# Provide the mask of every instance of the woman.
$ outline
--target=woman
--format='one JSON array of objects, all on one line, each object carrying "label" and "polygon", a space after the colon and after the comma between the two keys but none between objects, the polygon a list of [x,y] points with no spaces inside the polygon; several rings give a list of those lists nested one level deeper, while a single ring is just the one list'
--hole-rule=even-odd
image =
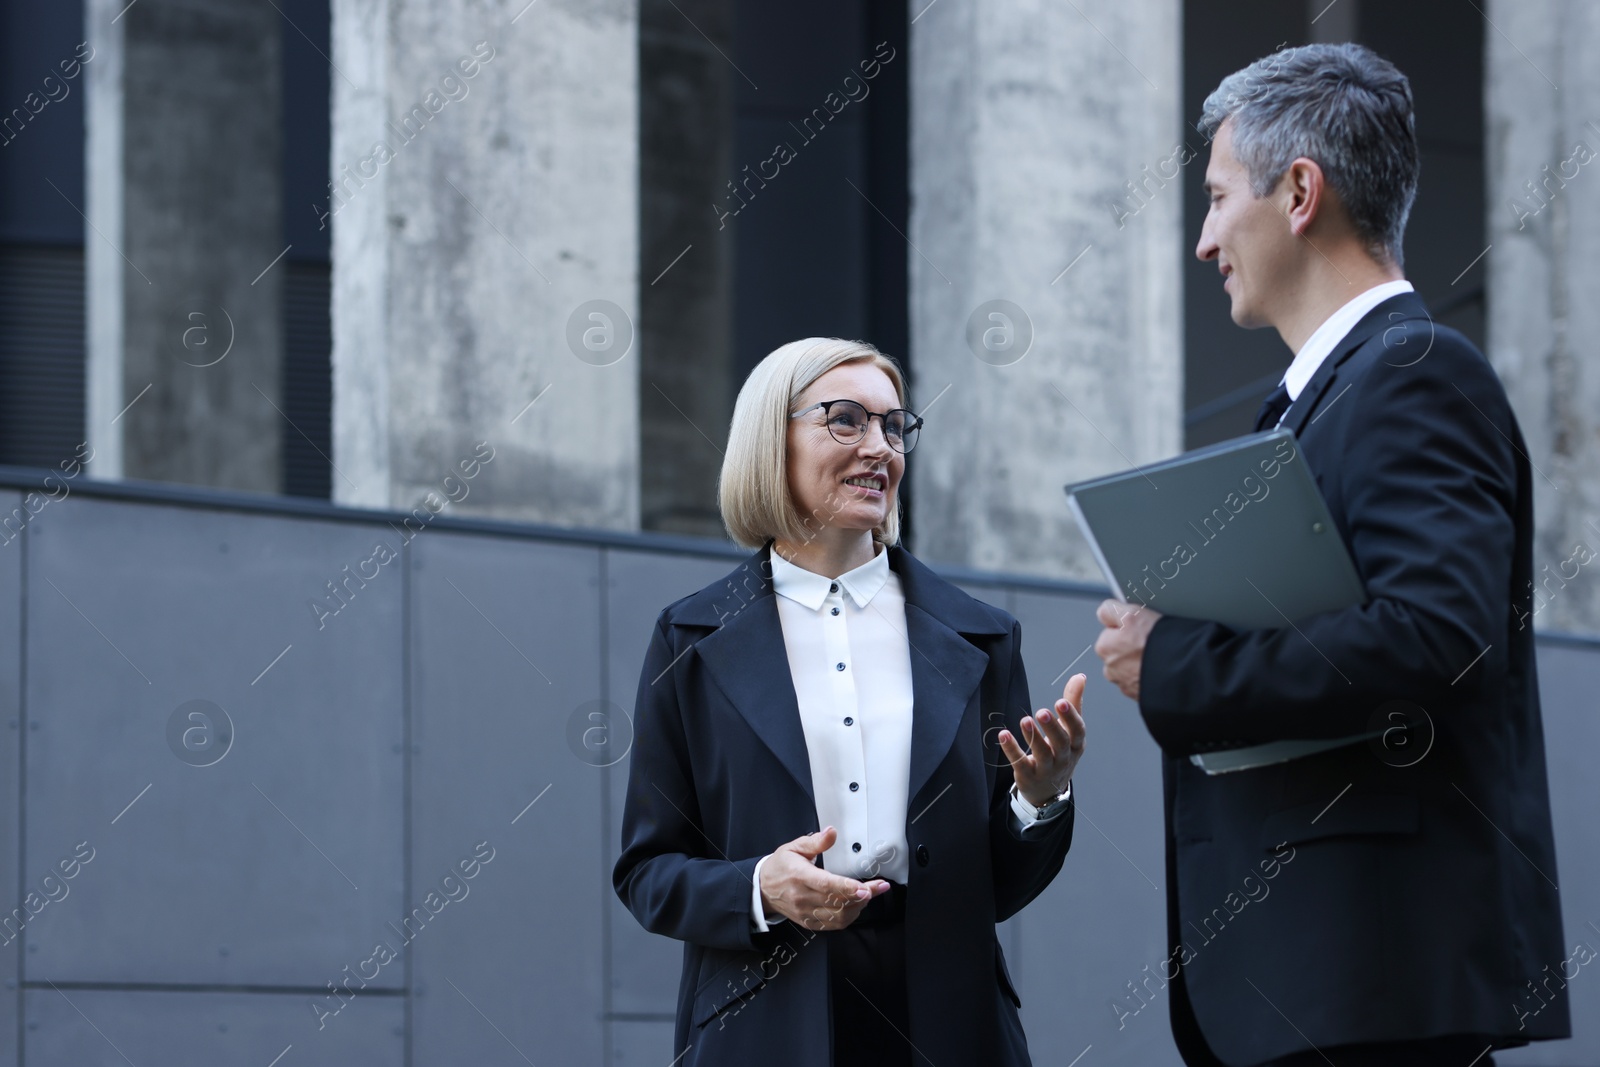
[{"label": "woman", "polygon": [[614,888],[645,929],[686,942],[676,1016],[675,1065],[856,1065],[1027,1065],[1030,1059],[995,927],[1034,899],[1058,872],[1072,837],[1070,777],[1083,748],[1082,674],[1073,676],[1053,710],[1030,715],[1016,620],[954,588],[899,547],[898,485],[923,420],[906,409],[905,383],[896,362],[863,343],[813,337],[778,348],[754,370],[738,395],[719,490],[724,521],[735,541],[760,550],[726,578],[668,606],[657,619],[635,702],[635,739]]}]

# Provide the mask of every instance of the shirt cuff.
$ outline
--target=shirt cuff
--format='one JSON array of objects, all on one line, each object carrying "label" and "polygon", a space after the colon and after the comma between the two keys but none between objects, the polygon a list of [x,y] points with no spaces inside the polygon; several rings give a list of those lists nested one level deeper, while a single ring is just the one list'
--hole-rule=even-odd
[{"label": "shirt cuff", "polygon": [[[1065,808],[1065,803],[1056,808],[1052,814],[1042,820],[1038,818],[1036,808],[1022,797],[1014,782],[1010,794],[1012,811],[1017,816],[1021,828],[1026,829],[1037,823],[1047,823],[1059,817]],[[1070,780],[1066,790],[1062,796],[1063,801],[1071,799],[1071,785]]]},{"label": "shirt cuff", "polygon": [[770,854],[758,861],[752,874],[752,887],[751,916],[755,932],[766,932],[770,926],[785,921],[782,916],[776,916],[769,919],[765,916],[761,898],[760,885],[760,874],[762,865],[771,858]]}]

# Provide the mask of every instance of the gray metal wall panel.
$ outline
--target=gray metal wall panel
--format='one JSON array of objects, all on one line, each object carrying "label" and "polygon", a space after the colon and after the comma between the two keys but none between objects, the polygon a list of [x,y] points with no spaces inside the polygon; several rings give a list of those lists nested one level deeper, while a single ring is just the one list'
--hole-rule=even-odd
[{"label": "gray metal wall panel", "polygon": [[[1596,762],[1600,755],[1600,716],[1596,715],[1595,693],[1600,693],[1600,647],[1542,642],[1537,653],[1553,818],[1557,850],[1557,871],[1547,873],[1560,885],[1568,960],[1576,945],[1587,945],[1590,953],[1600,952],[1600,819],[1597,815]],[[1553,1067],[1600,1063],[1600,959],[1583,966],[1576,960],[1565,965],[1567,973],[1577,972],[1567,987],[1574,1035],[1570,1041],[1546,1042],[1495,1055],[1496,1063]],[[1561,967],[1564,960],[1550,960],[1552,971]]]},{"label": "gray metal wall panel", "polygon": [[598,549],[483,536],[426,532],[412,543],[413,905],[417,904],[485,840],[495,853],[466,886],[467,896],[445,906],[412,940],[414,1052],[416,1064],[517,1062],[518,1053],[537,1063],[597,1063],[603,1059],[601,915],[607,899],[603,891],[602,774],[569,748],[567,730],[574,711],[601,695]]},{"label": "gray metal wall panel", "polygon": [[[640,670],[656,617],[663,607],[727,575],[738,561],[608,550],[606,666],[609,697],[631,717],[640,679]],[[612,1013],[674,1015],[682,961],[682,942],[646,932],[622,904],[611,887],[610,872],[620,847],[621,818],[631,758],[608,769],[611,819],[606,829],[607,874],[605,885],[611,924],[609,964]],[[663,1062],[671,1059],[671,1027],[660,1050]]]},{"label": "gray metal wall panel", "polygon": [[84,990],[47,988],[27,990],[25,1004],[27,1021],[25,1062],[34,1067],[129,1067],[209,1067],[219,1064],[290,1067],[399,1067],[403,1064],[404,1002],[398,995],[358,997],[338,1018],[329,1020],[322,1031],[304,1029],[304,1017],[309,1015],[306,996],[287,994]]},{"label": "gray metal wall panel", "polygon": [[612,1024],[612,1053],[611,1064],[615,1067],[670,1067],[672,1057],[671,1053],[674,1025],[671,1021],[617,1021]]},{"label": "gray metal wall panel", "polygon": [[1095,1064],[1146,1067],[1181,1063],[1170,1035],[1164,993],[1137,1015],[1119,1021],[1111,1002],[1127,994],[1126,983],[1143,980],[1147,964],[1154,972],[1165,955],[1164,844],[1159,750],[1144,727],[1136,706],[1105,681],[1091,645],[1100,628],[1093,615],[1100,598],[1017,591],[1014,613],[1023,626],[1022,644],[1033,708],[1050,707],[1073,672],[1088,675],[1084,712],[1088,734],[1084,756],[1073,777],[1078,809],[1072,849],[1054,883],[1014,921],[1021,922],[1021,951],[1010,963],[1023,1003],[1022,1015],[1035,1060],[1066,1063],[1092,1044]]},{"label": "gray metal wall panel", "polygon": [[[136,1062],[269,1062],[290,1043],[292,1062],[399,1064],[406,999],[368,994],[319,1026],[310,991],[356,967],[404,915],[403,652],[411,654],[411,894],[416,905],[481,840],[497,850],[460,898],[430,918],[377,983],[396,989],[411,974],[414,1062],[554,1062],[665,1063],[681,954],[677,943],[645,934],[610,891],[628,761],[595,768],[567,736],[574,711],[602,698],[630,713],[650,626],[660,607],[733,569],[728,559],[430,529],[412,546],[414,571],[387,564],[319,628],[308,599],[398,535],[381,523],[341,523],[73,496],[31,522],[25,575],[20,542],[0,547],[0,723],[15,717],[20,682],[31,729],[0,731],[0,774],[15,791],[25,746],[26,795],[0,794],[0,886],[20,901],[82,839],[96,856],[10,947],[30,988],[0,999],[0,1067],[13,1061],[7,1009],[24,1008],[27,1062],[125,1063],[78,1015],[79,1007]],[[1053,702],[1069,670],[1088,674],[1089,751],[1077,776],[1080,825],[1063,873],[1041,899],[1002,929],[1036,1059],[1067,1062],[1092,1043],[1096,1063],[1175,1064],[1163,995],[1120,1027],[1111,1003],[1163,959],[1160,763],[1135,708],[1103,681],[1093,651],[1095,597],[969,582],[964,587],[1021,619],[1033,706]],[[1545,641],[1539,652],[1567,941],[1600,944],[1600,829],[1594,815],[1592,766],[1600,741],[1591,695],[1600,687],[1600,648]],[[194,697],[226,707],[238,732],[232,752],[214,767],[188,767],[167,747],[167,717]],[[1579,977],[1570,985],[1578,1038],[1499,1055],[1507,1064],[1600,1064],[1600,990]],[[305,987],[299,994],[65,989],[75,1008],[45,981],[168,981]],[[409,580],[412,646],[403,650],[402,592]],[[19,624],[26,627],[26,679],[21,679]]]},{"label": "gray metal wall panel", "polygon": [[[13,908],[21,908],[26,916],[25,894],[20,875],[21,785],[20,724],[21,672],[21,624],[23,537],[16,534],[14,526],[0,535],[10,539],[0,545],[0,920],[12,914]],[[26,929],[18,932],[0,928],[0,973],[5,979],[0,994],[0,1067],[15,1067],[21,993],[20,985]],[[0,516],[10,516],[20,507],[21,493],[5,492],[0,493]]]},{"label": "gray metal wall panel", "polygon": [[[125,981],[320,986],[367,957],[375,929],[399,910],[401,895],[400,575],[391,563],[319,631],[307,601],[344,567],[368,557],[376,534],[361,526],[73,497],[48,508],[29,527],[27,819],[25,880],[31,885],[85,840],[95,856],[30,932],[25,974],[31,981]],[[195,698],[213,701],[227,711],[237,732],[230,752],[212,767],[188,766],[168,746],[169,717]]]}]

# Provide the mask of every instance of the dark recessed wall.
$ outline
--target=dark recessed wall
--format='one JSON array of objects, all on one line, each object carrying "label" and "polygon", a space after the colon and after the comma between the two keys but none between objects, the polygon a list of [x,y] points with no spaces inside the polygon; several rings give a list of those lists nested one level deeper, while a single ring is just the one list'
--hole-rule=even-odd
[{"label": "dark recessed wall", "polygon": [[330,162],[330,70],[325,56],[331,54],[329,0],[275,0],[287,22],[282,35],[283,191],[284,247],[283,321],[282,404],[286,420],[282,445],[283,493],[328,500],[331,493],[331,228],[319,218],[319,206],[327,203]]},{"label": "dark recessed wall", "polygon": [[84,219],[84,85],[88,74],[79,61],[86,54],[82,4],[0,0],[0,463],[52,467],[75,456],[84,436]]},{"label": "dark recessed wall", "polygon": [[[735,369],[739,382],[767,352],[788,341],[814,335],[864,339],[903,359],[906,353],[906,247],[904,237],[908,204],[906,103],[908,70],[906,4],[862,0],[814,5],[774,5],[746,0],[736,5],[735,42],[738,65],[749,77],[734,80],[734,179],[756,171],[780,144],[792,146],[796,157],[751,196],[735,220]],[[821,110],[831,93],[845,94],[845,78],[862,76],[860,66],[886,40],[897,56],[868,83],[862,101],[849,103],[826,123],[808,117]]]},{"label": "dark recessed wall", "polygon": [[[771,350],[789,341],[816,335],[866,340],[905,361],[908,344],[906,254],[908,191],[906,4],[852,0],[797,7],[742,0],[643,0],[640,10],[640,276],[642,525],[651,530],[722,536],[715,487],[735,395],[752,368]],[[862,61],[873,63],[874,77],[863,78]],[[903,511],[909,508],[910,489],[902,483]]]}]

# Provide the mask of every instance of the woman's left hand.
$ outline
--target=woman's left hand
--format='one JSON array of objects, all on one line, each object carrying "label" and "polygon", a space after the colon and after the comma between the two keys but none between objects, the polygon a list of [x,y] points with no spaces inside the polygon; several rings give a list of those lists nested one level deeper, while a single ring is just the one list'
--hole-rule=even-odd
[{"label": "woman's left hand", "polygon": [[1081,711],[1086,675],[1077,673],[1065,684],[1062,697],[1055,702],[1054,713],[1044,709],[1022,718],[1020,726],[1030,749],[1026,754],[1010,731],[1001,731],[998,739],[1003,752],[1010,761],[1019,794],[1032,805],[1042,806],[1065,790],[1084,749],[1086,730]]}]

